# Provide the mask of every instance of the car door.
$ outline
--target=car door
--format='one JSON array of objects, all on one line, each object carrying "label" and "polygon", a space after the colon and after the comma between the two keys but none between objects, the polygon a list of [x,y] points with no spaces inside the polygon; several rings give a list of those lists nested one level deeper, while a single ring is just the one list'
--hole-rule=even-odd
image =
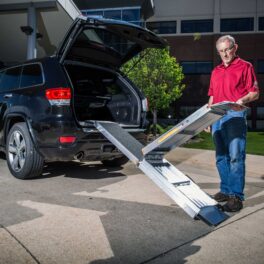
[{"label": "car door", "polygon": [[3,93],[2,83],[2,79],[5,73],[4,69],[3,71],[0,71],[0,145],[2,145],[1,142],[2,142],[3,132],[3,102],[4,104],[3,99],[3,95],[2,91]]},{"label": "car door", "polygon": [[0,90],[0,144],[1,146],[5,145],[3,141],[4,139],[4,131],[5,117],[7,112],[11,106],[15,103],[17,99],[17,95],[15,91],[19,88],[20,82],[21,70],[22,66],[16,66],[18,67],[14,67],[6,69],[1,75]]}]

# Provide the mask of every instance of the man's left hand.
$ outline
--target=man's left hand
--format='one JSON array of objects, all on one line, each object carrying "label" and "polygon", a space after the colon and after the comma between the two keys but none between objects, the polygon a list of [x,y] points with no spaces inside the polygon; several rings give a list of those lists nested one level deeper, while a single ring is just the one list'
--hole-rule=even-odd
[{"label": "man's left hand", "polygon": [[230,108],[235,111],[240,111],[244,109],[244,102],[240,99],[235,102],[240,105],[235,105]]}]

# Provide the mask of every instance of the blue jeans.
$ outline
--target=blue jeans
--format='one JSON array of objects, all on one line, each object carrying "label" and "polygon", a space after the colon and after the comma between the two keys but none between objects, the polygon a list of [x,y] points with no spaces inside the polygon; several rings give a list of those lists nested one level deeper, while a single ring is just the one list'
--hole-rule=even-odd
[{"label": "blue jeans", "polygon": [[216,165],[221,179],[220,190],[223,193],[232,196],[236,196],[243,200],[244,200],[244,196],[245,174],[245,161],[246,155],[245,151],[246,147],[246,135],[247,131],[246,114],[246,110],[240,111],[235,111],[231,110],[219,120],[212,125],[212,131],[213,139],[216,149]]}]

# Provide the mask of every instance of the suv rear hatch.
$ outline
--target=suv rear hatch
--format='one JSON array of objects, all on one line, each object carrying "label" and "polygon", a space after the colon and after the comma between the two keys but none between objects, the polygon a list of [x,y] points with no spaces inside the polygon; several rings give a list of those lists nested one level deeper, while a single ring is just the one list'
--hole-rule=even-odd
[{"label": "suv rear hatch", "polygon": [[143,50],[147,48],[164,48],[167,44],[164,39],[160,38],[152,32],[135,25],[121,21],[105,19],[98,19],[81,17],[76,19],[69,30],[60,47],[57,54],[61,64],[66,60],[70,60],[90,63],[118,70],[120,66],[129,60]]},{"label": "suv rear hatch", "polygon": [[71,85],[73,88],[73,104],[76,118],[79,122],[84,123],[91,120],[100,120],[117,122],[123,126],[139,126],[142,119],[142,113],[144,97],[136,87],[119,74],[119,68],[126,62],[143,50],[147,48],[163,48],[167,45],[163,39],[157,36],[152,32],[132,24],[120,21],[88,18],[77,18],[73,24],[62,43],[57,55],[61,64],[63,64],[71,81]]}]

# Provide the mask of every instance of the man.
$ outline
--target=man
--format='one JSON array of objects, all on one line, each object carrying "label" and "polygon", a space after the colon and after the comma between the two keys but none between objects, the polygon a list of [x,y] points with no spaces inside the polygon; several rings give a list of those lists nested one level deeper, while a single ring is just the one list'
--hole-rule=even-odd
[{"label": "man", "polygon": [[246,111],[244,105],[259,98],[259,89],[254,70],[251,64],[239,58],[236,54],[238,47],[233,36],[226,35],[219,38],[216,43],[216,49],[222,60],[221,64],[214,68],[211,76],[210,85],[208,93],[209,97],[208,108],[213,104],[225,101],[230,101],[235,102],[241,105],[229,111],[218,121],[212,125],[212,131],[213,139],[216,149],[216,164],[220,177],[220,192],[214,195],[214,199],[219,202],[226,202],[223,206],[223,210],[230,212],[236,212],[243,208],[245,176],[245,163],[246,133],[247,129],[246,118]]}]

